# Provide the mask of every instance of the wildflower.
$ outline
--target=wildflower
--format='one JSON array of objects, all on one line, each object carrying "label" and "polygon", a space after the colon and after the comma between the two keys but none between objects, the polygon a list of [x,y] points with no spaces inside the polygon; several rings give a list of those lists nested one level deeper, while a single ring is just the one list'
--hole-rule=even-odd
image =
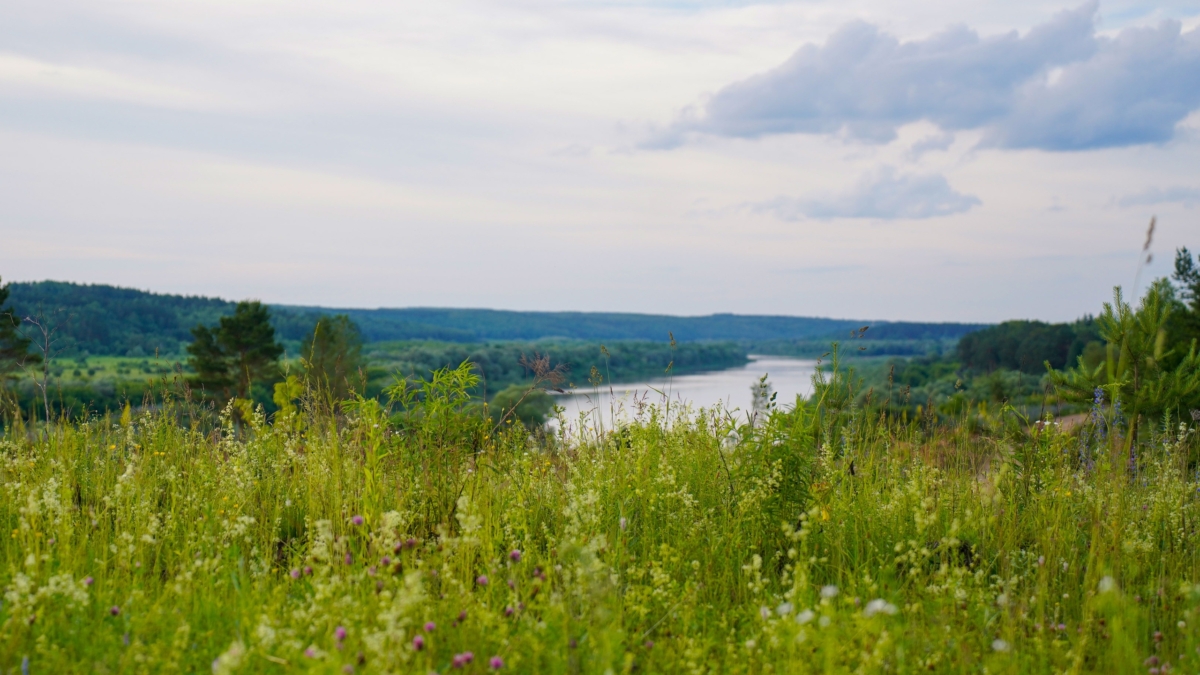
[{"label": "wildflower", "polygon": [[488,586],[488,577],[485,575],[481,575],[476,579],[476,583],[480,586]]},{"label": "wildflower", "polygon": [[424,630],[428,633],[432,633],[436,629],[436,625],[434,621],[429,621],[424,624]]},{"label": "wildflower", "polygon": [[1108,593],[1115,589],[1115,580],[1110,576],[1104,576],[1100,581],[1098,585],[1098,589],[1100,593]]},{"label": "wildflower", "polygon": [[344,561],[346,565],[350,565],[353,563],[353,559],[351,554],[350,553],[346,553],[344,560]]},{"label": "wildflower", "polygon": [[313,570],[311,566],[305,566],[304,569],[304,575],[309,576],[313,575]]},{"label": "wildflower", "polygon": [[490,667],[494,670],[498,670],[504,667],[504,663],[502,658],[498,656],[493,656],[489,661]]},{"label": "wildflower", "polygon": [[417,540],[411,537],[406,540],[405,545],[409,548],[415,548],[417,545]]},{"label": "wildflower", "polygon": [[815,613],[810,609],[805,609],[798,614],[797,613],[796,619],[797,623],[803,625],[812,621],[815,617]]},{"label": "wildflower", "polygon": [[648,650],[653,648],[654,646],[654,642],[649,640],[645,642],[645,648]]},{"label": "wildflower", "polygon": [[305,649],[304,654],[307,658],[317,658],[317,653],[314,647],[311,646]]},{"label": "wildflower", "polygon": [[339,625],[335,629],[334,634],[335,638],[339,643],[345,640],[347,636],[347,631],[344,627]]},{"label": "wildflower", "polygon": [[515,590],[515,585],[516,585],[514,580],[510,578],[507,582],[506,582],[509,588]]},{"label": "wildflower", "polygon": [[301,570],[297,568],[298,569],[291,569],[290,574],[291,578],[295,579],[299,579],[301,576]]},{"label": "wildflower", "polygon": [[370,566],[367,571],[370,576],[375,576],[377,572],[377,570],[375,566]]},{"label": "wildflower", "polygon": [[452,667],[457,668],[462,668],[467,664],[471,663],[474,657],[473,652],[468,651],[454,656],[452,660]]},{"label": "wildflower", "polygon": [[521,550],[514,549],[509,553],[509,558],[515,563],[520,562],[522,555]]},{"label": "wildflower", "polygon": [[356,526],[361,526],[364,522],[364,517],[360,515],[356,515],[351,518],[352,524]]},{"label": "wildflower", "polygon": [[994,651],[999,652],[1005,652],[1009,651],[1011,647],[1009,643],[1002,639],[996,638],[992,643],[992,647]]},{"label": "wildflower", "polygon": [[820,592],[821,597],[827,599],[831,599],[835,597],[839,594],[839,590],[837,586],[833,585],[827,585],[823,586]]},{"label": "wildflower", "polygon": [[779,605],[776,609],[776,612],[781,616],[785,616],[791,613],[793,609],[793,605],[791,603],[785,602]]},{"label": "wildflower", "polygon": [[514,614],[514,610],[512,606],[506,606],[504,610],[504,614],[506,617],[510,617]]},{"label": "wildflower", "polygon": [[1150,656],[1152,657],[1147,658],[1144,662],[1144,666],[1151,667],[1159,665],[1159,658],[1155,655]]},{"label": "wildflower", "polygon": [[86,586],[90,586],[94,584],[94,580],[93,577],[89,576],[83,580],[83,582]]},{"label": "wildflower", "polygon": [[416,635],[412,641],[412,646],[415,651],[419,651],[423,650],[425,646],[425,642],[424,638],[420,635]]},{"label": "wildflower", "polygon": [[765,620],[769,619],[771,616],[771,612],[769,608],[764,606],[760,608],[760,613],[761,617]]},{"label": "wildflower", "polygon": [[342,669],[343,673],[350,675],[354,674],[354,667],[349,664],[345,664]]},{"label": "wildflower", "polygon": [[1163,635],[1160,631],[1156,631],[1153,635],[1153,640],[1155,643],[1159,643],[1163,641]]},{"label": "wildflower", "polygon": [[1186,622],[1182,620],[1178,621],[1177,626],[1181,630],[1186,628]]},{"label": "wildflower", "polygon": [[112,616],[116,616],[120,614],[120,609],[119,607],[115,605],[111,607],[109,611]]},{"label": "wildflower", "polygon": [[385,567],[389,565],[391,561],[389,557],[388,556],[384,556],[381,560],[381,565],[385,566]]},{"label": "wildflower", "polygon": [[1045,562],[1045,557],[1040,555],[1037,561],[1037,565],[1040,567],[1044,566]]},{"label": "wildflower", "polygon": [[898,610],[896,606],[882,599],[877,598],[867,603],[863,612],[864,616],[869,617],[879,613],[890,615],[896,614]]},{"label": "wildflower", "polygon": [[457,617],[457,621],[461,623],[465,621],[467,617],[467,613],[466,610],[462,610]]},{"label": "wildflower", "polygon": [[621,530],[621,531],[625,531],[627,527],[627,521],[625,517],[621,517],[619,521],[619,526]]}]

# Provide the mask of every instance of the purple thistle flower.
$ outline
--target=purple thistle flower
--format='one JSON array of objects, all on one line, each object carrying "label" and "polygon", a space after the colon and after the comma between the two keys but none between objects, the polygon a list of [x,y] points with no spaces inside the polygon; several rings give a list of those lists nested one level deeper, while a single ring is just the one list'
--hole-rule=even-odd
[{"label": "purple thistle flower", "polygon": [[359,515],[354,515],[351,519],[352,524],[356,526],[361,526],[365,522],[363,516]]},{"label": "purple thistle flower", "polygon": [[389,565],[391,561],[389,556],[384,556],[381,560],[381,564],[385,567]]},{"label": "purple thistle flower", "polygon": [[428,633],[432,633],[436,629],[436,625],[434,621],[429,621],[424,624],[424,630]]},{"label": "purple thistle flower", "polygon": [[120,609],[119,607],[115,605],[111,607],[109,611],[112,616],[116,616],[120,614]]},{"label": "purple thistle flower", "polygon": [[504,610],[504,614],[506,617],[510,617],[514,614],[514,610],[512,606],[506,606]]},{"label": "purple thistle flower", "polygon": [[295,579],[299,579],[301,576],[301,569],[291,569],[290,574],[291,578]]},{"label": "purple thistle flower", "polygon": [[304,655],[308,658],[316,658],[316,652],[314,648],[310,646],[304,651]]},{"label": "purple thistle flower", "polygon": [[509,556],[511,560],[515,563],[520,562],[522,555],[520,550],[515,549],[510,552]]},{"label": "purple thistle flower", "polygon": [[354,671],[353,665],[349,664],[345,664],[342,669],[343,673],[349,675],[353,675]]},{"label": "purple thistle flower", "polygon": [[488,577],[485,575],[481,575],[476,579],[476,583],[480,586],[488,586]]},{"label": "purple thistle flower", "polygon": [[350,565],[353,563],[353,559],[351,554],[350,553],[346,553],[344,561],[346,565]]},{"label": "purple thistle flower", "polygon": [[414,650],[419,651],[423,650],[425,646],[425,642],[424,638],[420,635],[416,635],[412,641],[412,645]]},{"label": "purple thistle flower", "polygon": [[313,568],[310,566],[305,566],[304,570],[304,574],[307,576],[311,576],[313,573]]},{"label": "purple thistle flower", "polygon": [[83,582],[86,586],[90,586],[94,584],[94,580],[93,577],[89,576],[83,580]]},{"label": "purple thistle flower", "polygon": [[467,616],[467,614],[466,610],[461,610],[457,618],[457,622],[462,622],[466,620]]},{"label": "purple thistle flower", "polygon": [[399,554],[404,547],[404,542],[396,542],[393,547],[393,553]]},{"label": "purple thistle flower", "polygon": [[507,580],[507,584],[509,588],[515,590],[516,585],[514,580],[510,578],[510,579]]},{"label": "purple thistle flower", "polygon": [[337,641],[341,642],[345,640],[347,636],[347,630],[342,626],[337,626],[335,629],[334,634]]},{"label": "purple thistle flower", "polygon": [[504,663],[501,657],[497,656],[493,656],[489,662],[490,667],[494,670],[498,670],[504,667]]},{"label": "purple thistle flower", "polygon": [[417,540],[411,537],[406,540],[405,545],[410,548],[415,548],[417,545]]}]

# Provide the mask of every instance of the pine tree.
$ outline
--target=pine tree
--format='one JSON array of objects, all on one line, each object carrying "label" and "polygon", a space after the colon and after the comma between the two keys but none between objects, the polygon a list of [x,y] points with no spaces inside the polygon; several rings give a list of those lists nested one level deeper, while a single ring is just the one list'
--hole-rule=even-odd
[{"label": "pine tree", "polygon": [[322,316],[302,344],[306,375],[319,390],[326,392],[334,400],[344,400],[353,388],[353,383],[362,364],[362,337],[358,326],[345,314],[333,316]]},{"label": "pine tree", "polygon": [[275,331],[270,322],[270,313],[266,306],[256,300],[238,303],[232,316],[222,317],[216,327],[200,325],[191,330],[195,341],[188,347],[189,363],[197,374],[193,382],[211,394],[227,398],[233,396],[245,399],[250,398],[254,384],[276,377],[279,359],[285,350],[275,339]]},{"label": "pine tree", "polygon": [[15,370],[23,365],[39,362],[41,357],[28,351],[31,340],[20,332],[21,319],[11,309],[5,307],[9,296],[10,290],[7,285],[0,283],[0,384],[12,374]]}]

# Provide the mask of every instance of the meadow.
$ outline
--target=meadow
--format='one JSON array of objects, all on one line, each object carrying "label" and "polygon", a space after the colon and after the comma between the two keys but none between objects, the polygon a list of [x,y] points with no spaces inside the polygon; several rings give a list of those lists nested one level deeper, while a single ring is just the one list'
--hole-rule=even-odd
[{"label": "meadow", "polygon": [[1196,437],[1188,419],[1143,423],[1133,440],[1118,407],[1097,401],[1086,424],[1071,430],[1028,419],[1012,408],[976,408],[955,419],[897,416],[858,401],[844,372],[820,375],[812,398],[753,411],[696,410],[649,404],[573,422],[579,433],[567,439],[482,415],[469,398],[475,377],[467,366],[439,371],[426,383],[398,383],[384,397],[339,404],[292,381],[277,388],[279,413],[239,416],[229,407],[215,417],[181,392],[163,391],[161,405],[143,412],[46,425],[13,418],[0,445],[0,519],[9,535],[0,538],[0,668],[3,672],[424,673],[1195,672],[1200,670]]}]

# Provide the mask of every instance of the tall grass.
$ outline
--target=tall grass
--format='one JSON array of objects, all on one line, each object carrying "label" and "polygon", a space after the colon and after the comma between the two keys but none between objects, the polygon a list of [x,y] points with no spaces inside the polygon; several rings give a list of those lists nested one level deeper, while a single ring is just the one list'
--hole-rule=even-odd
[{"label": "tall grass", "polygon": [[190,422],[177,401],[128,418],[10,428],[0,445],[0,586],[0,670],[6,673],[231,672],[395,673],[502,672],[545,673],[1069,672],[1144,673],[1200,670],[1200,580],[1195,433],[1177,422],[1146,426],[1130,466],[1113,412],[1099,405],[1082,431],[1038,428],[1008,409],[946,426],[927,418],[903,421],[855,405],[847,382],[835,375],[819,383],[813,398],[742,423],[720,409],[665,416],[659,406],[640,407],[621,424],[566,439],[493,424],[466,404],[464,373],[447,372],[420,391],[393,390],[393,407],[368,400],[337,408],[310,396],[286,403],[271,424],[256,414],[235,425],[231,408],[213,430]]}]

